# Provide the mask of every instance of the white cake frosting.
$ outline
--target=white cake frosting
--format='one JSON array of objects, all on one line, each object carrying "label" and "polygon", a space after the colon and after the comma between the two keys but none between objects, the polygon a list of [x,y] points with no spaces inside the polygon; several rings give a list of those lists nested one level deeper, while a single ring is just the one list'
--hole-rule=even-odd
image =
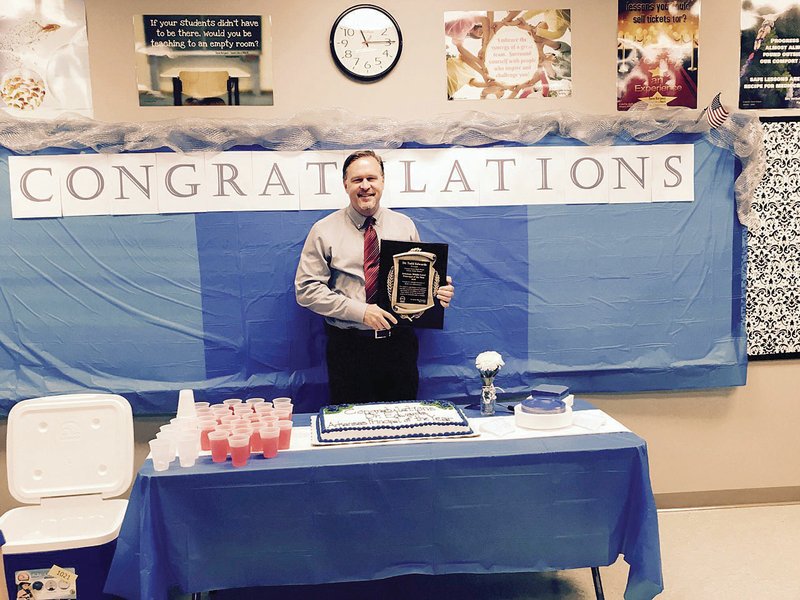
[{"label": "white cake frosting", "polygon": [[396,402],[335,405],[321,408],[316,420],[317,438],[319,442],[335,443],[416,438],[433,438],[474,435],[469,423],[459,408],[447,401],[413,401],[409,402]]}]

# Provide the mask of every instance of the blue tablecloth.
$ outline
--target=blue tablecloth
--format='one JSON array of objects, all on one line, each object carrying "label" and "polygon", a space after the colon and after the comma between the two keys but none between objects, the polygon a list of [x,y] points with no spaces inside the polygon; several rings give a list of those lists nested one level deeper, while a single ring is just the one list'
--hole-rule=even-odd
[{"label": "blue tablecloth", "polygon": [[[353,446],[286,452],[271,460],[253,458],[245,469],[214,464],[205,456],[193,467],[154,472],[148,459],[135,480],[105,591],[127,598],[160,600],[175,586],[184,593],[229,588],[368,580],[408,574],[491,573],[556,570],[613,564],[621,553],[630,566],[626,600],[650,599],[663,590],[656,509],[650,484],[646,442],[631,432],[533,439]],[[297,415],[296,424],[308,424],[308,416]]]}]

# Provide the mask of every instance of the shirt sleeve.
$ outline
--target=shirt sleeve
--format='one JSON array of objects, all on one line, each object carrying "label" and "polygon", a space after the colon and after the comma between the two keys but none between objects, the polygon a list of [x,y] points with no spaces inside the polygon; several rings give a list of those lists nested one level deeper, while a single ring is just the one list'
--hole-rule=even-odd
[{"label": "shirt sleeve", "polygon": [[418,242],[421,241],[420,238],[417,228],[416,229],[416,224],[412,221],[411,225],[412,229],[412,233],[410,241]]},{"label": "shirt sleeve", "polygon": [[296,299],[299,305],[309,309],[323,316],[362,324],[367,307],[366,302],[361,302],[347,297],[330,289],[329,282],[331,277],[330,262],[330,250],[326,246],[315,225],[311,230],[305,242],[296,273],[295,282]]}]

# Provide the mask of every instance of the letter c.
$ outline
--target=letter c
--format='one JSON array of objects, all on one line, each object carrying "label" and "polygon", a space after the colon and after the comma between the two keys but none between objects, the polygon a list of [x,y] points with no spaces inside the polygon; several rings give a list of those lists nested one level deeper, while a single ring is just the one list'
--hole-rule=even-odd
[{"label": "letter c", "polygon": [[53,197],[52,194],[46,198],[39,198],[32,195],[28,189],[28,179],[31,174],[36,171],[44,171],[52,175],[52,169],[40,167],[27,170],[20,179],[20,189],[22,194],[29,200],[35,202],[46,202],[51,201]]}]

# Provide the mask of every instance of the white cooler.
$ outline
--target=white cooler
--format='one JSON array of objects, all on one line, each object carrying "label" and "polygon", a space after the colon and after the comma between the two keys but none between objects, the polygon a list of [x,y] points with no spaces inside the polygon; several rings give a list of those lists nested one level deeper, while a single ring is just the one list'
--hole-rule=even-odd
[{"label": "white cooler", "polygon": [[[20,502],[33,505],[12,509],[0,518],[0,527],[7,541],[3,549],[9,598],[17,598],[18,589],[29,588],[36,600],[59,600],[104,598],[102,592],[127,504],[127,499],[108,499],[124,493],[131,483],[133,471],[133,426],[131,406],[122,396],[108,394],[87,393],[37,398],[19,402],[9,412],[7,434],[7,473],[10,492]],[[54,565],[78,576],[73,583],[70,576],[52,577],[47,574]]]}]

